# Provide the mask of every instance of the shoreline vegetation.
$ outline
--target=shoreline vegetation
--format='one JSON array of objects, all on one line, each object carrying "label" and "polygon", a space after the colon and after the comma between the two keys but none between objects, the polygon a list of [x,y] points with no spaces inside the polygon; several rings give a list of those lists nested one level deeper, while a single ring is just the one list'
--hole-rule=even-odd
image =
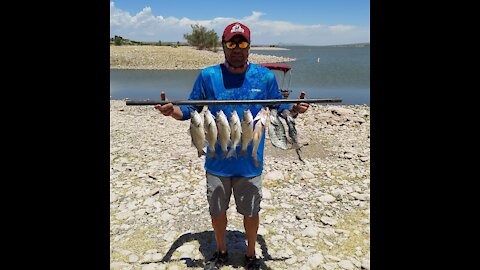
[{"label": "shoreline vegetation", "polygon": [[[110,45],[110,69],[117,69],[155,70],[193,70],[202,69],[209,66],[218,64],[224,62],[224,54],[220,47],[217,52],[202,50],[198,50],[190,46],[180,46],[176,47],[172,46],[118,46]],[[295,58],[280,57],[276,56],[259,54],[255,53],[256,50],[289,50],[285,48],[273,47],[251,47],[250,51],[249,60],[253,63],[283,63],[295,61]]]}]

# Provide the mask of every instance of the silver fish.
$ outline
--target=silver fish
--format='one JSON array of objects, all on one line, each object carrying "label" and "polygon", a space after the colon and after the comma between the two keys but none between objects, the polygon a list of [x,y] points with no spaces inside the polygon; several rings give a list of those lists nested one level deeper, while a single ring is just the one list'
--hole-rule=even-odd
[{"label": "silver fish", "polygon": [[304,162],[300,155],[301,149],[300,150],[300,145],[298,143],[297,133],[295,125],[295,121],[291,114],[289,110],[284,110],[281,115],[286,121],[288,128],[288,132],[290,139],[291,139],[293,148],[295,149],[300,161]]},{"label": "silver fish", "polygon": [[230,145],[230,149],[226,157],[227,159],[233,156],[237,158],[236,148],[239,144],[241,139],[241,135],[242,131],[241,124],[239,117],[236,111],[234,109],[231,113],[230,118],[230,122],[229,122],[231,134],[230,132],[230,139],[231,143]]},{"label": "silver fish", "polygon": [[189,131],[192,141],[192,145],[195,146],[198,152],[198,157],[199,157],[206,154],[204,150],[202,149],[206,147],[206,145],[204,127],[203,120],[199,113],[195,110],[191,112],[191,117]]},{"label": "silver fish", "polygon": [[243,117],[241,123],[242,132],[241,141],[241,147],[240,154],[245,157],[247,156],[247,149],[248,145],[252,142],[253,138],[253,127],[254,129],[253,123],[254,123],[253,119],[253,115],[252,115],[250,110],[246,109],[243,113]]},{"label": "silver fish", "polygon": [[218,156],[215,149],[215,144],[216,146],[218,132],[216,124],[215,119],[211,112],[207,109],[204,114],[204,127],[206,139],[209,145],[209,150],[208,157],[214,157],[218,159]]},{"label": "silver fish", "polygon": [[223,158],[226,158],[228,145],[230,144],[230,128],[229,123],[226,116],[222,110],[221,110],[217,112],[216,121],[218,133],[218,141],[220,144],[222,151]]},{"label": "silver fish", "polygon": [[273,146],[274,146],[281,149],[288,149],[286,133],[285,132],[285,128],[278,115],[276,109],[270,109],[269,119],[268,124],[268,132],[270,140]]},{"label": "silver fish", "polygon": [[259,167],[259,162],[257,156],[258,147],[264,132],[265,126],[266,126],[269,113],[269,111],[268,107],[261,109],[256,116],[255,115],[254,121],[256,120],[253,136],[253,143],[252,156],[254,159],[256,168],[257,167]]}]

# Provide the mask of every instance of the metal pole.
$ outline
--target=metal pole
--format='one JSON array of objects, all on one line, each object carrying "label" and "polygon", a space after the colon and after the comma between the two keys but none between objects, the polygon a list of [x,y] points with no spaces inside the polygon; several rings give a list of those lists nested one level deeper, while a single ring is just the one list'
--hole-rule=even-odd
[{"label": "metal pole", "polygon": [[174,100],[170,101],[158,100],[127,100],[125,105],[154,105],[158,104],[163,105],[170,103],[174,105],[195,105],[199,106],[206,105],[232,105],[255,104],[282,104],[305,103],[341,103],[342,99],[334,98],[332,99],[278,99],[256,100]]}]

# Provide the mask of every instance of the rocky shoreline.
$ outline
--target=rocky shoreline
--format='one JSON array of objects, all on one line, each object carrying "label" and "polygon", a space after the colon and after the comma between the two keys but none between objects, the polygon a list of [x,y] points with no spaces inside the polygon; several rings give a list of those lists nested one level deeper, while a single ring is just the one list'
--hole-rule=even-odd
[{"label": "rocky shoreline", "polygon": [[[293,149],[283,150],[273,148],[267,139],[265,146],[264,187],[259,234],[256,253],[263,259],[263,269],[348,269],[370,269],[370,107],[362,105],[324,105],[312,104],[309,110],[297,118],[297,127],[304,163],[300,161]],[[204,157],[198,158],[187,131],[189,122],[176,120],[162,115],[151,106],[126,106],[123,100],[110,100],[110,269],[136,269],[143,270],[166,269],[203,269],[203,262],[209,258],[215,249],[215,243],[209,217],[205,183]],[[224,269],[234,269],[241,266],[241,260],[246,248],[241,214],[236,212],[232,198],[227,213],[229,219],[227,238],[231,261]]]},{"label": "rocky shoreline", "polygon": [[[217,52],[202,50],[198,50],[192,47],[184,46],[175,47],[167,46],[110,46],[110,69],[130,69],[153,70],[193,70],[202,69],[208,66],[215,65],[224,61],[224,55],[221,49]],[[255,50],[285,50],[282,48],[269,48],[253,47],[250,52],[249,60],[254,63],[273,63],[294,61],[294,58],[290,58],[258,54],[254,53]]]}]

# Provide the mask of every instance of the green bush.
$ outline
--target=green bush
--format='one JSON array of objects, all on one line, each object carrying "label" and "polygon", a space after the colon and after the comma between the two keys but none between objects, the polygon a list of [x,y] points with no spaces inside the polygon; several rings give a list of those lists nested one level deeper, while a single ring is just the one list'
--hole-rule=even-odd
[{"label": "green bush", "polygon": [[122,45],[123,38],[120,36],[115,36],[113,39],[115,45],[119,46]]},{"label": "green bush", "polygon": [[120,36],[115,36],[114,39],[114,43],[117,47],[118,46],[122,45],[123,41],[123,38]]},{"label": "green bush", "polygon": [[220,40],[217,34],[213,29],[207,31],[206,27],[196,24],[191,26],[192,30],[192,34],[184,34],[184,38],[186,39],[188,44],[195,47],[200,50],[204,50],[204,49],[217,51],[216,49],[220,43]]}]

